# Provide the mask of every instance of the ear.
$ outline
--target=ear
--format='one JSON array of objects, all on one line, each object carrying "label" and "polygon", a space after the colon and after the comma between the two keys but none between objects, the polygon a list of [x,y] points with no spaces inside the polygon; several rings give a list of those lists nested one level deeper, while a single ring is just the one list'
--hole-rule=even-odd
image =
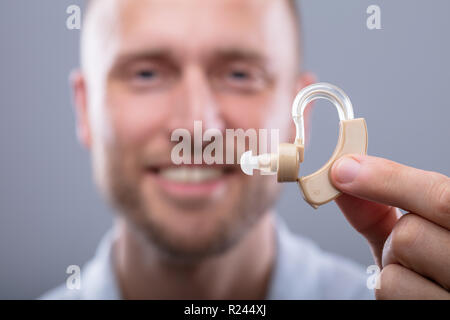
[{"label": "ear", "polygon": [[[295,97],[299,91],[301,91],[305,87],[309,86],[317,81],[317,77],[313,73],[309,72],[302,72],[297,78],[294,96]],[[304,115],[305,137],[304,145],[306,146],[309,140],[310,124],[310,117],[312,106],[314,102],[311,102],[305,110]],[[295,138],[295,125],[292,121],[292,142]]]},{"label": "ear", "polygon": [[72,89],[73,95],[73,103],[75,111],[76,119],[76,131],[78,139],[83,146],[90,149],[91,145],[91,131],[89,122],[88,111],[87,87],[86,82],[84,76],[81,71],[77,69],[71,72],[69,81]]}]

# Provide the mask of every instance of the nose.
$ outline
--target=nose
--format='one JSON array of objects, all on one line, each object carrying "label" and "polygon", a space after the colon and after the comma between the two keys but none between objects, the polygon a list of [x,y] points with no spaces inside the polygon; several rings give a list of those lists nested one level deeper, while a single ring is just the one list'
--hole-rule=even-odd
[{"label": "nose", "polygon": [[[212,128],[224,131],[224,121],[221,116],[221,112],[205,72],[200,67],[194,66],[189,66],[184,71],[176,99],[175,99],[168,128],[172,131],[179,128],[188,129],[193,135],[194,131],[194,122],[199,121],[201,122],[203,132],[208,129]],[[199,127],[197,122],[197,128]]]}]

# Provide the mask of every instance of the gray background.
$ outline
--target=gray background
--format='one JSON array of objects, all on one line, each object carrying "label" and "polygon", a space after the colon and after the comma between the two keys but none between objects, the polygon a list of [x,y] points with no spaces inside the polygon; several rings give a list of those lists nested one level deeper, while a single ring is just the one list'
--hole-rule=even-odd
[{"label": "gray background", "polygon": [[[82,4],[80,0],[1,0],[0,5],[0,162],[0,298],[33,298],[66,279],[65,269],[71,264],[81,265],[92,256],[101,237],[111,224],[111,212],[99,197],[92,182],[88,155],[76,142],[68,79],[69,70],[78,65],[78,32],[65,29],[66,9],[70,4]],[[436,1],[367,1],[303,0],[302,11],[305,39],[305,68],[317,73],[319,80],[333,83],[343,88],[352,99],[356,116],[366,117],[369,133],[369,153],[425,169],[450,174],[449,125],[450,111],[448,99],[450,67],[449,57],[450,1]],[[279,210],[294,230],[313,239],[323,248],[351,258],[366,266],[373,264],[368,248],[364,240],[346,222],[333,202],[315,211],[303,201],[296,185],[288,185],[278,205]],[[318,168],[328,159],[334,149],[338,127],[337,114],[330,104],[319,102],[314,112],[311,146],[307,152],[302,174],[309,173]],[[368,30],[366,26],[366,9],[371,3],[381,6],[382,30]]]}]

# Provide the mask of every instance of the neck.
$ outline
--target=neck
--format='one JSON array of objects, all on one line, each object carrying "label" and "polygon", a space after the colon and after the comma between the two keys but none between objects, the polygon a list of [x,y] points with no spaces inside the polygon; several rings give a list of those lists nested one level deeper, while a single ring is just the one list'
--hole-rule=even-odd
[{"label": "neck", "polygon": [[258,221],[239,242],[221,255],[199,260],[188,265],[182,264],[178,261],[171,261],[164,257],[132,227],[123,219],[119,219],[116,224],[119,233],[114,248],[114,265],[123,298],[128,299],[265,299],[275,258],[274,216],[270,211]]}]

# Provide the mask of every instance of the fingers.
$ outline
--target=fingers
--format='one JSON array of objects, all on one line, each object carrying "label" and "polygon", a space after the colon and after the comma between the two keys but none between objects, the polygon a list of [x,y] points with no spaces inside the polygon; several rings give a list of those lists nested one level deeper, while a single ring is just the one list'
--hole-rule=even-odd
[{"label": "fingers", "polygon": [[[376,291],[377,298],[388,299],[450,299],[450,267],[450,179],[438,173],[423,171],[380,158],[353,155],[341,158],[334,163],[330,177],[334,185],[345,194],[335,200],[352,225],[369,240],[378,264],[384,266],[381,276],[381,289]],[[396,206],[415,213],[401,217]]]},{"label": "fingers", "polygon": [[404,209],[418,214],[450,230],[450,178],[437,173],[425,171],[405,166],[385,159],[367,156],[353,155],[340,158],[334,163],[331,174],[331,180],[336,187],[345,193],[361,198]]},{"label": "fingers", "polygon": [[439,284],[449,291],[450,285],[450,232],[445,229],[414,214],[406,214],[399,220],[385,244],[383,251],[382,264],[384,266],[391,264],[399,264],[437,282]]},{"label": "fingers", "polygon": [[343,194],[335,200],[341,211],[352,226],[367,239],[371,247],[377,264],[381,267],[381,256],[385,240],[386,240],[401,215],[397,208],[378,203],[372,202],[352,196],[348,194]]},{"label": "fingers", "polygon": [[450,294],[448,292],[431,281],[404,267],[396,264],[389,264],[383,268],[380,274],[380,288],[375,290],[375,298],[384,300],[389,299],[409,299],[424,300],[428,299],[433,300],[446,300],[450,299]]}]

